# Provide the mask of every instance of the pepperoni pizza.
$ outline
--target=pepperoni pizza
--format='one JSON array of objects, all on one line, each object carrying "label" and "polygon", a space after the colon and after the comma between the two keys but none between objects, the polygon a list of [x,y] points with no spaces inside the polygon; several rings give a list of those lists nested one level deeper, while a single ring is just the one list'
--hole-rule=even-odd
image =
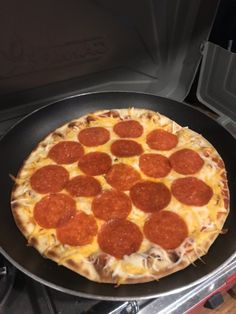
[{"label": "pepperoni pizza", "polygon": [[225,167],[221,158],[215,149],[205,138],[186,127],[182,127],[170,119],[158,113],[142,109],[130,108],[95,112],[71,121],[57,129],[43,139],[25,161],[16,178],[11,200],[12,210],[17,225],[28,241],[28,244],[34,247],[44,256],[94,281],[120,284],[145,282],[158,279],[184,268],[205,254],[218,235],[223,232],[223,225],[229,211],[229,195]]}]

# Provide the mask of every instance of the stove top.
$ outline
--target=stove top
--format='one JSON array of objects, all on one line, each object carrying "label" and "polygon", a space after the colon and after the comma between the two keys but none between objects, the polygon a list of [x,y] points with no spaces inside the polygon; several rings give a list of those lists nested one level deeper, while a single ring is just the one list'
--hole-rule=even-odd
[{"label": "stove top", "polygon": [[[43,314],[66,313],[75,314],[86,313],[121,314],[130,313],[148,314],[161,313],[195,313],[198,307],[204,304],[210,298],[221,292],[230,288],[236,279],[236,254],[231,259],[209,278],[200,284],[194,287],[175,294],[150,300],[123,302],[101,301],[81,298],[66,294],[47,287],[35,281],[14,268],[4,257],[0,255],[0,314],[23,313],[45,313]],[[35,108],[22,106],[3,111],[0,116],[0,137],[4,134],[9,127],[26,114]],[[219,116],[207,108],[200,104],[192,104],[197,106],[199,110],[203,111],[228,129],[231,134],[236,137],[236,128],[232,121],[227,118]]]}]

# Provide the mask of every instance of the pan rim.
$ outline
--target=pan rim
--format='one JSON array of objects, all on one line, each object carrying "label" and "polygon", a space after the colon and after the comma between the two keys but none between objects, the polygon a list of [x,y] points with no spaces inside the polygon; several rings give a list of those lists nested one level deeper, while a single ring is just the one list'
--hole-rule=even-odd
[{"label": "pan rim", "polygon": [[220,270],[229,265],[231,261],[236,258],[236,252],[231,255],[224,263],[220,265],[210,273],[198,279],[187,285],[168,291],[161,293],[154,294],[143,296],[123,297],[98,295],[98,294],[94,295],[82,292],[80,292],[59,286],[41,278],[39,276],[35,275],[20,265],[6,253],[4,249],[0,246],[0,253],[14,266],[23,273],[37,282],[55,290],[71,295],[85,298],[98,300],[102,301],[134,301],[147,300],[159,297],[163,297],[175,294],[182,292],[203,282],[210,278],[212,276],[216,275]]},{"label": "pan rim", "polygon": [[[110,90],[108,91],[100,91],[86,92],[75,94],[76,95],[67,96],[56,101],[51,101],[39,107],[28,113],[22,117],[14,123],[2,134],[0,138],[0,142],[4,139],[5,135],[6,137],[10,131],[14,129],[17,125],[21,123],[26,119],[40,111],[46,108],[56,104],[67,100],[71,100],[78,97],[81,97],[93,95],[99,95],[106,94],[104,95],[113,94],[125,94],[129,95],[130,94],[144,96],[149,96],[158,97],[159,99],[166,100],[183,104],[188,107],[197,111],[204,115],[208,118],[212,119],[212,118],[207,112],[200,108],[198,108],[184,101],[175,100],[175,99],[169,97],[165,97],[146,92],[128,91],[122,91]],[[213,119],[216,123],[220,125],[234,140],[235,138],[224,125],[221,125],[217,120]]]}]

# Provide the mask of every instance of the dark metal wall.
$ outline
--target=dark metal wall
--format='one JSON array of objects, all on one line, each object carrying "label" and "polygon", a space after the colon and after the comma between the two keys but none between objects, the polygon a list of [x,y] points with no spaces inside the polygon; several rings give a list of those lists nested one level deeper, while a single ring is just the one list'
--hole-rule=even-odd
[{"label": "dark metal wall", "polygon": [[40,99],[55,100],[55,94],[60,98],[83,91],[116,90],[146,92],[179,100],[184,99],[190,87],[201,57],[201,44],[208,38],[219,0],[175,0],[171,1],[161,0],[136,0],[112,2],[108,0],[76,0],[26,1],[9,0],[0,2],[0,109],[28,103],[32,103]]}]

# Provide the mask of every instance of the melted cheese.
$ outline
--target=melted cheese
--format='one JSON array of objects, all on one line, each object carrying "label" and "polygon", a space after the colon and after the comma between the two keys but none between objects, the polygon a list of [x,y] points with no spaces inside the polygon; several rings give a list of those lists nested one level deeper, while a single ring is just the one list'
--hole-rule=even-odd
[{"label": "melted cheese", "polygon": [[149,216],[149,214],[142,211],[137,208],[133,205],[132,207],[132,211],[130,213],[128,217],[128,219],[138,225],[140,227],[141,231],[146,220]]},{"label": "melted cheese", "polygon": [[92,243],[90,244],[78,247],[78,253],[85,257],[89,257],[91,255],[100,251],[100,249],[97,242],[97,238],[95,237]]}]

